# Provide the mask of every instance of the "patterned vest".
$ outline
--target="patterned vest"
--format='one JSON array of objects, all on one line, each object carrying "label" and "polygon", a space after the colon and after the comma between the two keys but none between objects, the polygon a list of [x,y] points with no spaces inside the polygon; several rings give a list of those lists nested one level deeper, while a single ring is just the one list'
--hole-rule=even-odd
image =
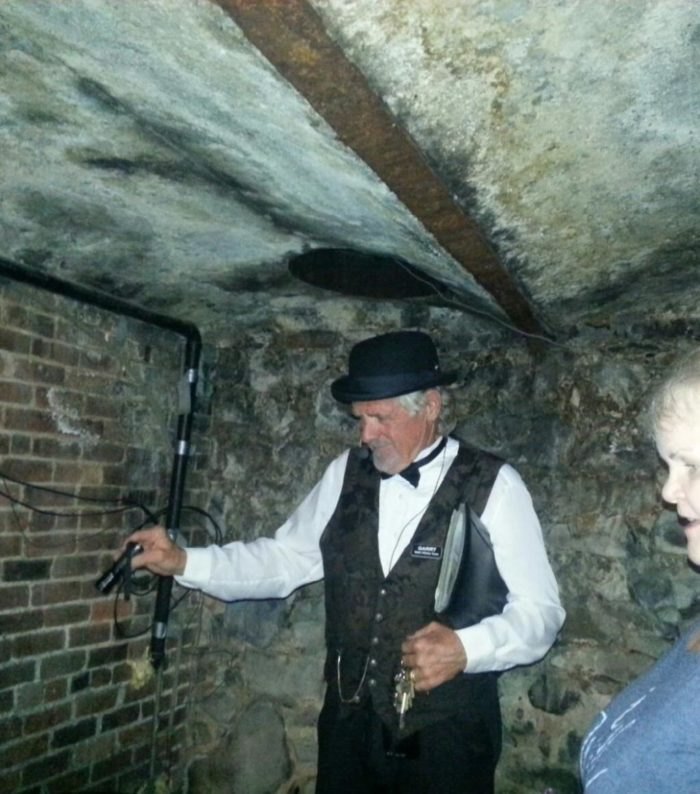
[{"label": "patterned vest", "polygon": [[[434,596],[448,527],[453,510],[466,501],[478,516],[482,513],[502,460],[460,442],[458,454],[418,525],[414,535],[387,577],[383,575],[378,552],[378,498],[380,477],[365,450],[351,449],[339,502],[321,538],[325,585],[327,654],[325,675],[328,686],[339,687],[343,702],[356,695],[363,702],[370,698],[374,709],[391,732],[398,735],[398,718],[393,705],[394,677],[400,667],[400,647],[405,637],[435,619],[459,629],[477,622],[485,616],[501,611],[507,593],[496,567],[489,545],[471,543],[460,568],[457,620],[435,615]],[[480,711],[492,718],[498,714],[496,674],[461,674],[426,694],[418,694],[407,714],[402,737],[457,712]]]}]

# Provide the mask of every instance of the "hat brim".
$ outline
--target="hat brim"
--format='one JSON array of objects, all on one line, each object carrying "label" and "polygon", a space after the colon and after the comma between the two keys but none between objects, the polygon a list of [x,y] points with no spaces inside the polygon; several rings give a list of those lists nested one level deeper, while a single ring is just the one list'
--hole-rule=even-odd
[{"label": "hat brim", "polygon": [[363,378],[346,375],[335,380],[331,385],[332,396],[340,403],[368,402],[377,400],[388,399],[410,393],[452,384],[456,379],[456,372],[437,373],[431,371],[422,375],[418,373],[409,373],[405,375],[377,376]]}]

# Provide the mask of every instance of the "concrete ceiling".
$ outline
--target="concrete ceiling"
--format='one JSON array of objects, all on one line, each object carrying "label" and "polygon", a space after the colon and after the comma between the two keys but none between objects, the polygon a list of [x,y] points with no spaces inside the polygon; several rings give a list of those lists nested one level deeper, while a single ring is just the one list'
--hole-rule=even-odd
[{"label": "concrete ceiling", "polygon": [[[332,323],[337,294],[302,282],[288,273],[290,258],[321,249],[337,248],[387,256],[438,283],[434,301],[487,315],[524,331],[563,339],[584,328],[700,320],[696,288],[698,255],[698,87],[700,5],[693,0],[124,0],[4,0],[0,5],[0,258],[116,295],[155,311],[194,323],[213,337],[230,328],[272,323],[299,315]],[[358,259],[363,282],[372,284],[381,260]],[[341,260],[320,258],[323,267],[334,269]]]}]

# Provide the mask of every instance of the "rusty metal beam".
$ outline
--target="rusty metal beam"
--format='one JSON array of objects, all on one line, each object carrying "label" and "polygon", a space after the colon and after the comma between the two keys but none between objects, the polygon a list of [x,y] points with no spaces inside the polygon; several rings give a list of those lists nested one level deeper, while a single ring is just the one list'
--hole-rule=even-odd
[{"label": "rusty metal beam", "polygon": [[434,237],[475,279],[498,303],[517,327],[527,332],[542,333],[542,328],[534,316],[530,306],[481,233],[477,225],[455,202],[446,186],[429,165],[415,143],[369,86],[365,78],[326,32],[321,19],[305,0],[215,0],[231,17],[250,41],[271,63],[287,81],[297,89],[334,130],[340,140],[366,162]]}]

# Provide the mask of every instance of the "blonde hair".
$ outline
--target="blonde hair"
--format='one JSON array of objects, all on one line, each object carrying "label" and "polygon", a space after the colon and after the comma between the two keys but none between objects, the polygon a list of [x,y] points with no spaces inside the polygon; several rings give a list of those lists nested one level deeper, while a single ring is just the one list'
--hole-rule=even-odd
[{"label": "blonde hair", "polygon": [[680,359],[674,364],[669,373],[653,392],[648,410],[650,429],[655,436],[661,423],[669,419],[679,418],[685,416],[689,410],[700,408],[700,347]]}]

